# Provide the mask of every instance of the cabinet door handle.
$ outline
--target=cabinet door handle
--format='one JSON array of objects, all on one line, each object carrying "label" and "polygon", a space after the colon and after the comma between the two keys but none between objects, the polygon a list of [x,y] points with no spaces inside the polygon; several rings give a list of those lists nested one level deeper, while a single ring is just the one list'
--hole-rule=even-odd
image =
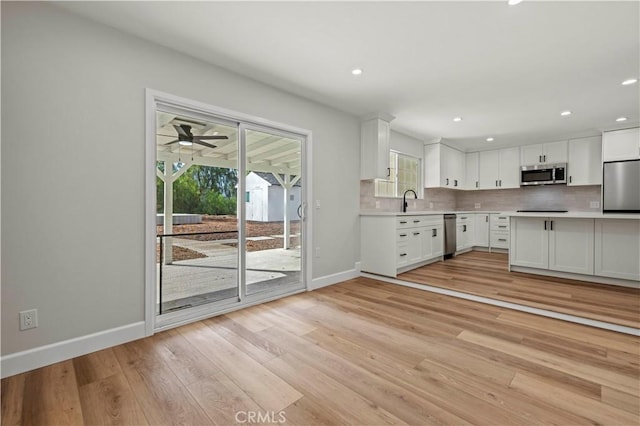
[{"label": "cabinet door handle", "polygon": [[506,217],[497,217],[502,220],[506,220],[508,218]]},{"label": "cabinet door handle", "polygon": [[463,232],[466,232],[467,230],[467,225],[463,225]]},{"label": "cabinet door handle", "polygon": [[454,180],[454,186],[457,187],[458,185],[458,180],[456,180],[458,179]]},{"label": "cabinet door handle", "polygon": [[543,159],[545,163],[546,161],[546,155],[543,155]]},{"label": "cabinet door handle", "polygon": [[413,220],[413,223],[418,223],[421,221],[419,220]]},{"label": "cabinet door handle", "polygon": [[553,220],[551,220],[550,223],[550,230],[553,231]]},{"label": "cabinet door handle", "polygon": [[479,187],[479,183],[477,180],[475,183],[475,187],[478,188]]},{"label": "cabinet door handle", "polygon": [[488,222],[489,220],[489,216],[485,216],[485,222],[489,223]]},{"label": "cabinet door handle", "polygon": [[400,257],[403,257],[407,255],[407,253],[402,253],[401,252]]},{"label": "cabinet door handle", "polygon": [[420,235],[420,232],[414,232],[413,235]]},{"label": "cabinet door handle", "polygon": [[387,173],[387,177],[390,177],[390,168],[387,168],[388,172]]},{"label": "cabinet door handle", "polygon": [[508,226],[504,225],[499,225],[498,228],[505,228]]},{"label": "cabinet door handle", "polygon": [[406,234],[400,234],[400,237],[405,237],[408,235]]},{"label": "cabinet door handle", "polygon": [[461,217],[461,220],[465,220],[468,218],[466,217]]},{"label": "cabinet door handle", "polygon": [[545,219],[544,224],[544,230],[547,230],[547,222]]},{"label": "cabinet door handle", "polygon": [[405,224],[408,222],[404,221],[400,221],[400,224]]},{"label": "cabinet door handle", "polygon": [[499,180],[499,185],[501,188],[502,184],[502,180]]},{"label": "cabinet door handle", "polygon": [[508,240],[504,239],[498,239],[498,241],[502,241],[505,242]]},{"label": "cabinet door handle", "polygon": [[543,162],[542,157],[540,154],[539,158],[539,162],[542,163]]},{"label": "cabinet door handle", "polygon": [[437,235],[437,229],[432,229],[432,237],[436,237]]},{"label": "cabinet door handle", "polygon": [[449,178],[446,178],[446,184],[448,187],[449,183]]},{"label": "cabinet door handle", "polygon": [[572,176],[569,176],[569,183],[572,183]]}]

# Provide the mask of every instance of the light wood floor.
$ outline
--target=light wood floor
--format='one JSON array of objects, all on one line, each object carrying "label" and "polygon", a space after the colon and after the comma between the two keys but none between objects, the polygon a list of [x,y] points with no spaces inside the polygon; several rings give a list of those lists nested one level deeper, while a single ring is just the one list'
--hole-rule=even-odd
[{"label": "light wood floor", "polygon": [[60,425],[65,424],[232,424],[237,420],[248,424],[245,412],[259,412],[277,423],[284,415],[286,425],[342,424],[483,425],[549,424],[564,425],[598,424],[609,425],[637,425],[639,421],[640,338],[485,305],[367,279],[361,278],[174,329],[157,335],[2,380],[2,424]]},{"label": "light wood floor", "polygon": [[472,251],[448,260],[431,264],[400,275],[398,279],[435,286],[553,311],[640,329],[640,289],[622,287],[508,271],[508,255],[504,254]]}]

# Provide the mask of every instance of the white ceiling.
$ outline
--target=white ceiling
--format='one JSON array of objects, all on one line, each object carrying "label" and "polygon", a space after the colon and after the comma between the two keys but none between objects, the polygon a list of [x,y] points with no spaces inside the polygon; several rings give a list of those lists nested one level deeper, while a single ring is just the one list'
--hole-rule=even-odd
[{"label": "white ceiling", "polygon": [[[639,123],[639,85],[621,86],[623,79],[640,76],[640,2],[541,2],[527,1],[512,7],[504,0],[492,2],[65,2],[59,5],[69,10],[247,76],[356,115],[382,111],[396,116],[392,128],[424,140],[443,137],[452,145],[467,150],[548,141],[595,134],[606,129],[629,127]],[[351,76],[352,68],[365,69],[360,77]],[[560,112],[569,109],[574,114],[561,118]],[[630,119],[624,123],[614,122],[621,115]],[[456,116],[464,117],[461,123],[451,121]],[[490,144],[484,140],[491,135],[496,140]]]}]

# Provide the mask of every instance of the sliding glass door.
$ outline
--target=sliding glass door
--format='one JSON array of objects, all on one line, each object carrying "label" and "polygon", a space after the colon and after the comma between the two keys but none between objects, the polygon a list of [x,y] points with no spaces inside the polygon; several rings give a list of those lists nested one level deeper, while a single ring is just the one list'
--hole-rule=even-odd
[{"label": "sliding glass door", "polygon": [[156,245],[156,326],[163,326],[210,314],[304,289],[304,182],[303,178],[305,137],[275,128],[265,127],[169,105],[157,105],[156,116]]},{"label": "sliding glass door", "polygon": [[303,141],[300,136],[288,134],[271,129],[243,127],[246,152],[245,161],[247,173],[245,187],[245,272],[246,294],[250,295],[303,287],[302,266],[303,227],[302,227],[304,184],[302,177],[302,157]]}]

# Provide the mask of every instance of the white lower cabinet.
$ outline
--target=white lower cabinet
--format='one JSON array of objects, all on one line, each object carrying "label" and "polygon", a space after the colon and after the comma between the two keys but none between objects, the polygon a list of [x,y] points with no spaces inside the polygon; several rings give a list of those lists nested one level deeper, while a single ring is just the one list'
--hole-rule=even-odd
[{"label": "white lower cabinet", "polygon": [[473,230],[474,226],[473,214],[464,214],[462,215],[458,215],[456,219],[456,252],[465,251],[473,247],[474,239],[474,234]]},{"label": "white lower cabinet", "polygon": [[594,219],[569,218],[512,217],[511,224],[510,260],[511,265],[581,274],[594,275]]},{"label": "white lower cabinet", "polygon": [[509,216],[501,214],[489,214],[489,225],[490,223],[489,232],[489,247],[508,250],[509,248]]},{"label": "white lower cabinet", "polygon": [[393,277],[397,276],[398,271],[405,271],[423,264],[428,261],[443,257],[443,234],[444,224],[442,215],[390,216],[372,216],[361,216],[361,271]]},{"label": "white lower cabinet", "polygon": [[547,219],[534,217],[518,217],[511,220],[510,251],[510,263],[513,265],[535,268],[548,269],[548,240],[549,236],[546,227]]},{"label": "white lower cabinet", "polygon": [[479,247],[489,247],[489,214],[476,213],[474,216],[473,236],[474,235],[473,241],[473,245]]},{"label": "white lower cabinet", "polygon": [[595,219],[595,275],[606,277],[640,281],[640,220],[610,219]]}]

